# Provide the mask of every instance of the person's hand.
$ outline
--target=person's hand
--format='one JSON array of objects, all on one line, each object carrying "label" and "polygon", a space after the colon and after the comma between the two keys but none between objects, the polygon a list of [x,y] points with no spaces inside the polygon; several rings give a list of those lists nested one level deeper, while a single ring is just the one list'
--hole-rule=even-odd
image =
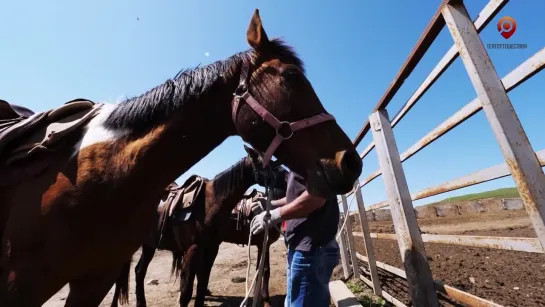
[{"label": "person's hand", "polygon": [[265,211],[266,203],[266,198],[262,197],[256,197],[253,201],[250,206],[251,210],[254,214],[255,215],[257,215]]},{"label": "person's hand", "polygon": [[[265,229],[266,225],[265,219],[266,211],[264,211],[259,214],[255,216],[251,223],[250,228],[252,235],[256,235],[260,233]],[[268,224],[269,228],[273,227],[273,225],[275,225],[281,222],[280,209],[281,208],[276,208],[278,209],[271,210],[270,213],[270,219]]]}]

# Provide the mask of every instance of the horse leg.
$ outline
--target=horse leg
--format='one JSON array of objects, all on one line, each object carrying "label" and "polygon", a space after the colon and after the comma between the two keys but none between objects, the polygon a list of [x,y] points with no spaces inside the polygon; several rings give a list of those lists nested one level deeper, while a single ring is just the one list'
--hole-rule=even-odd
[{"label": "horse leg", "polygon": [[112,270],[106,274],[98,276],[90,276],[69,283],[70,291],[65,303],[65,307],[98,307],[111,288],[118,276],[115,272],[120,273],[121,267],[116,270]]},{"label": "horse leg", "polygon": [[200,265],[200,255],[197,254],[199,250],[198,245],[194,244],[189,247],[186,253],[183,260],[182,269],[180,273],[180,285],[179,306],[183,307],[187,307],[191,299],[193,292],[193,285],[197,269]]},{"label": "horse leg", "polygon": [[[173,260],[171,267],[172,267],[171,273],[177,273],[176,278],[178,278],[181,274],[180,275],[181,269],[181,264],[183,261],[183,257],[182,252],[178,251],[174,251],[172,252]],[[212,295],[210,290],[208,288],[206,291],[206,296],[210,296]],[[197,283],[198,285],[198,277],[196,277]],[[180,267],[180,270],[177,268]],[[180,264],[177,263],[180,262]]]},{"label": "horse leg", "polygon": [[141,247],[141,255],[139,261],[135,267],[136,299],[137,303],[136,304],[137,307],[146,307],[146,302],[144,285],[144,281],[147,271],[148,267],[154,256],[155,248],[144,243]]},{"label": "horse leg", "polygon": [[[263,253],[262,242],[258,242],[257,246],[258,252],[257,258],[256,261],[256,273],[259,269],[260,263],[263,259]],[[261,296],[259,299],[258,304],[259,305],[262,300],[263,302],[263,297],[262,290],[261,288],[260,295]],[[257,288],[258,287],[262,288],[262,285],[258,285],[256,283],[255,287]],[[264,276],[262,276],[262,284],[264,283]],[[251,299],[258,299],[258,298],[255,297]]]},{"label": "horse leg", "polygon": [[120,291],[117,281],[116,283],[114,293],[110,307],[118,307],[118,303],[120,292]]},{"label": "horse leg", "polygon": [[[118,307],[118,302],[122,305],[128,302],[129,286],[129,282],[130,272],[131,261],[129,260],[124,264],[119,276],[116,281],[115,287],[115,291],[112,300],[111,307]],[[121,294],[121,299],[120,297]]]},{"label": "horse leg", "polygon": [[208,285],[211,272],[214,262],[218,253],[219,248],[219,244],[212,244],[207,248],[206,248],[202,254],[202,265],[199,266],[197,274],[198,283],[197,286],[197,291],[195,301],[195,307],[204,306],[205,297],[208,290]]},{"label": "horse leg", "polygon": [[261,253],[262,259],[264,262],[264,268],[262,282],[261,293],[261,297],[264,303],[264,307],[270,307],[269,287],[270,271],[270,242],[266,253]]}]

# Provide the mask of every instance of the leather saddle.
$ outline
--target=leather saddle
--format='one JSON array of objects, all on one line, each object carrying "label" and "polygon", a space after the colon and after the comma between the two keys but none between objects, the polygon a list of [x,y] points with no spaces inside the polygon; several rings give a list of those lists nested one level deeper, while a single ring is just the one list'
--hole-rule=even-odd
[{"label": "leather saddle", "polygon": [[[31,110],[24,107],[12,104],[0,99],[0,186],[13,184],[39,173],[48,166],[54,158],[53,152],[61,146],[64,140],[98,113],[103,104],[97,104],[87,99],[75,99],[67,102],[59,107],[39,113],[35,113]],[[47,154],[41,159],[34,159],[39,152]]]},{"label": "leather saddle", "polygon": [[177,222],[183,222],[188,221],[191,217],[195,203],[200,194],[204,191],[203,187],[205,182],[204,178],[197,175],[191,175],[180,187],[176,183],[172,183],[165,189],[166,197],[160,201],[157,211],[159,216],[158,229],[161,234],[166,224],[169,220],[173,220]]},{"label": "leather saddle", "polygon": [[244,195],[242,199],[238,202],[234,208],[231,213],[231,219],[234,219],[236,222],[236,231],[241,230],[247,225],[248,225],[253,217],[253,214],[251,210],[251,206],[252,202],[256,200],[258,196],[263,198],[264,194],[254,189],[248,195]]}]

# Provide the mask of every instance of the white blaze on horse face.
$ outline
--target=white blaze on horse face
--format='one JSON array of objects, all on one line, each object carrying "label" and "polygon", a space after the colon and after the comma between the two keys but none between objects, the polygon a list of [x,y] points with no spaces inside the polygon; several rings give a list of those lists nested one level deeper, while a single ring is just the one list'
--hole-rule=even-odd
[{"label": "white blaze on horse face", "polygon": [[98,114],[86,125],[85,129],[85,133],[82,138],[75,146],[75,151],[72,156],[75,156],[80,151],[86,147],[99,143],[104,142],[113,141],[129,133],[130,131],[125,129],[123,130],[112,130],[105,127],[104,124],[105,121],[111,113],[117,106],[117,104],[104,104]]}]

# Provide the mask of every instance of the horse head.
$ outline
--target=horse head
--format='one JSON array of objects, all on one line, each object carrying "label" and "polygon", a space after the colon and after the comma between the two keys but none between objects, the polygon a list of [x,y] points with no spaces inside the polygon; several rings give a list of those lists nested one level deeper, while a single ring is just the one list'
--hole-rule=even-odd
[{"label": "horse head", "polygon": [[273,154],[281,162],[305,178],[309,194],[327,196],[349,192],[362,171],[362,162],[353,144],[331,115],[325,109],[305,75],[303,63],[291,48],[278,39],[268,39],[257,8],[250,21],[246,35],[248,44],[252,47],[251,56],[240,66],[240,80],[235,92],[232,107],[232,117],[236,132],[245,141],[264,154],[264,163],[268,164]]}]

